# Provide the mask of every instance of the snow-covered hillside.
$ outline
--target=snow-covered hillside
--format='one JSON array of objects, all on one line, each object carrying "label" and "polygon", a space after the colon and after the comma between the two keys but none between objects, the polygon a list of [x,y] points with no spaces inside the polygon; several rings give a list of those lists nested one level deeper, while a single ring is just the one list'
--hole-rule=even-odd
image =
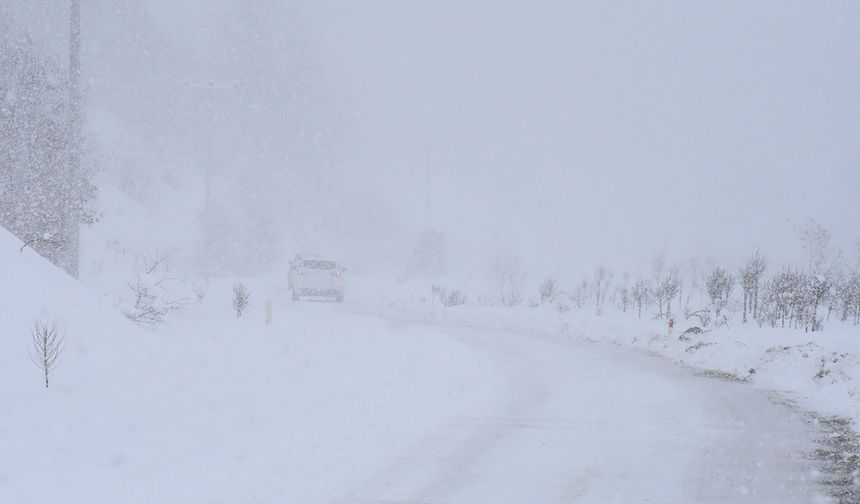
[{"label": "snow-covered hillside", "polygon": [[[367,459],[384,459],[416,439],[427,427],[454,410],[465,414],[494,398],[493,373],[472,350],[425,330],[392,326],[383,320],[359,316],[333,316],[334,305],[276,305],[272,326],[263,325],[263,299],[253,298],[249,316],[237,321],[230,308],[230,284],[212,285],[209,301],[192,307],[157,331],[144,329],[128,321],[106,299],[70,278],[30,251],[19,252],[20,243],[5,233],[0,234],[0,276],[7,288],[0,290],[4,350],[0,355],[0,416],[0,502],[25,504],[50,502],[91,503],[284,502],[313,502],[347,489],[371,471]],[[35,320],[56,321],[68,343],[47,391],[39,370],[28,358],[31,325]],[[439,400],[447,404],[444,413],[433,407]]]}]

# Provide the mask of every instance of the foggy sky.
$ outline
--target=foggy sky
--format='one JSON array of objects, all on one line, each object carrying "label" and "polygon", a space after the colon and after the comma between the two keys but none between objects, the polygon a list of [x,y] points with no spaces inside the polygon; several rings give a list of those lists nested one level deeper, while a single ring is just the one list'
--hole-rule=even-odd
[{"label": "foggy sky", "polygon": [[[838,235],[858,238],[860,173],[860,11],[856,3],[762,2],[414,2],[323,2],[319,15],[326,26],[326,56],[353,87],[353,98],[366,124],[353,146],[375,181],[396,180],[399,187],[420,184],[426,164],[434,172],[433,220],[441,225],[497,236],[546,261],[573,261],[618,263],[663,249],[724,260],[739,260],[758,246],[789,259],[797,247],[794,226],[814,216]],[[405,205],[421,191],[407,191],[399,201]]]},{"label": "foggy sky", "polygon": [[[197,184],[209,114],[179,81],[212,76],[264,83],[251,92],[237,93],[217,105],[219,164],[228,167],[243,166],[263,185],[295,169],[295,153],[309,138],[295,133],[297,124],[306,125],[312,139],[325,130],[325,140],[301,162],[305,171],[324,170],[345,196],[319,203],[343,214],[385,215],[378,227],[346,220],[337,228],[344,237],[312,240],[336,248],[407,249],[426,225],[448,234],[453,261],[478,265],[501,247],[523,257],[534,275],[563,270],[580,275],[602,262],[615,267],[642,267],[661,250],[680,261],[690,256],[736,265],[757,248],[780,260],[796,261],[801,253],[794,228],[812,216],[833,231],[835,247],[860,238],[860,5],[855,2],[677,2],[469,1],[326,0],[299,2],[254,1],[85,2],[85,70],[88,63],[90,116],[102,131],[128,130],[122,142],[105,133],[107,149],[147,173],[153,164],[191,174],[185,188]],[[58,55],[62,51],[63,19],[48,3],[0,0],[18,12]],[[299,111],[287,104],[294,95],[312,96]],[[261,190],[280,216],[280,193]],[[250,16],[258,28],[247,31],[233,21]]]}]

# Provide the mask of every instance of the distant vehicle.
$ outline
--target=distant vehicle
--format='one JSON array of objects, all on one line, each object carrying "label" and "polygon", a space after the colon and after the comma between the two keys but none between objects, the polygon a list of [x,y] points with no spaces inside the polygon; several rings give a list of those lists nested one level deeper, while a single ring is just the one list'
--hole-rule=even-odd
[{"label": "distant vehicle", "polygon": [[343,274],[346,269],[338,265],[336,261],[325,258],[315,257],[298,257],[292,261],[288,276],[288,283],[292,293],[293,301],[298,301],[303,296],[310,296],[333,297],[338,302],[342,302],[344,298],[344,291]]}]

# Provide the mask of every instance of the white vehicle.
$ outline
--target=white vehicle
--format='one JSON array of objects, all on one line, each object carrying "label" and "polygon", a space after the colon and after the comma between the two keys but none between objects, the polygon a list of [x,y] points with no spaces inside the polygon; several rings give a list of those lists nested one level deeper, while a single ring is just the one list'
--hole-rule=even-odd
[{"label": "white vehicle", "polygon": [[315,257],[305,257],[294,260],[290,269],[288,279],[294,301],[300,300],[301,296],[312,296],[333,297],[338,302],[343,302],[344,292],[343,274],[345,269],[338,265],[336,261],[328,259]]}]

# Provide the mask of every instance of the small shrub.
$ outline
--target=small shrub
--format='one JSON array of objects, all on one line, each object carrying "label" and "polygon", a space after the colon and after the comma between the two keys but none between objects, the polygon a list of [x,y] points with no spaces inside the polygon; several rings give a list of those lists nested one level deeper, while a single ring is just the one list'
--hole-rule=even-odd
[{"label": "small shrub", "polygon": [[441,285],[433,284],[431,288],[433,297],[433,305],[436,301],[438,299],[441,304],[446,307],[456,306],[465,304],[466,298],[464,294],[458,289],[449,290]]},{"label": "small shrub", "polygon": [[464,305],[466,301],[466,297],[457,289],[452,289],[443,299],[443,305],[447,307],[462,305]]},{"label": "small shrub", "polygon": [[181,283],[180,281],[170,276],[169,254],[156,253],[155,255],[142,255],[142,269],[138,272],[134,281],[128,284],[134,296],[134,306],[124,310],[124,315],[131,321],[154,325],[162,323],[167,314],[180,311],[187,303],[187,299],[177,297],[173,290],[167,285]]}]

